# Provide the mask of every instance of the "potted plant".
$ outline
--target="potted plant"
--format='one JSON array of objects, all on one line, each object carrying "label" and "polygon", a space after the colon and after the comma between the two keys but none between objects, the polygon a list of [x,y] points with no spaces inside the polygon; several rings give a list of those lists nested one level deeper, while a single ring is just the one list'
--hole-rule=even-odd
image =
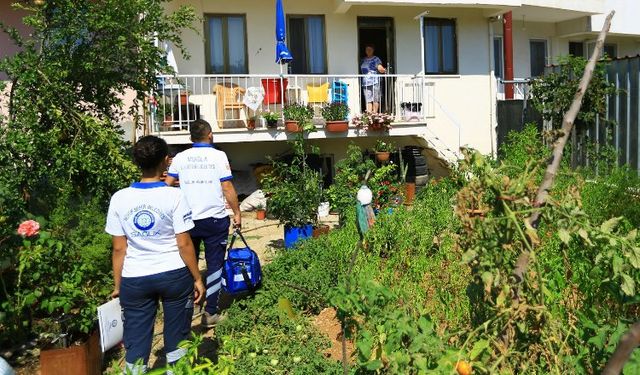
[{"label": "potted plant", "polygon": [[366,112],[356,116],[352,120],[352,124],[354,124],[357,129],[361,129],[367,131],[389,131],[391,128],[391,123],[396,119],[393,115],[385,113],[380,113]]},{"label": "potted plant", "polygon": [[258,205],[256,208],[256,219],[259,220],[265,220],[266,216],[266,210],[264,205],[262,204],[258,204]]},{"label": "potted plant", "polygon": [[320,201],[322,180],[319,172],[309,167],[307,163],[307,153],[302,136],[291,143],[293,147],[293,156],[289,162],[274,161],[272,170],[263,180],[263,189],[266,193],[268,200],[269,213],[284,226],[284,240],[285,248],[292,248],[301,240],[312,237],[313,224],[317,218],[317,209]]},{"label": "potted plant", "polygon": [[334,102],[322,108],[322,115],[325,120],[325,130],[328,132],[344,132],[348,131],[348,122],[347,118],[349,114],[349,108],[346,103],[338,102]]},{"label": "potted plant", "polygon": [[329,233],[330,229],[330,226],[326,224],[316,224],[313,228],[312,235],[313,239]]},{"label": "potted plant", "polygon": [[299,133],[305,131],[311,131],[316,128],[311,122],[313,115],[313,110],[311,107],[296,103],[285,105],[283,112],[285,120],[285,130],[292,133]]},{"label": "potted plant", "polygon": [[277,112],[269,111],[264,113],[263,112],[263,117],[267,123],[267,127],[270,128],[277,128],[277,123],[280,117],[280,116]]},{"label": "potted plant", "polygon": [[166,131],[170,130],[174,122],[173,117],[173,106],[162,96],[157,104],[159,109],[158,114],[162,119],[161,131]]},{"label": "potted plant", "polygon": [[[46,226],[46,220],[24,220],[18,227],[17,232],[22,237],[21,246],[18,240],[13,242],[18,249],[14,263],[10,263],[0,274],[4,281],[4,277],[15,277],[16,282],[12,284],[11,289],[4,288],[5,297],[8,303],[3,323],[15,328],[15,334],[19,337],[23,334],[38,334],[37,345],[41,348],[39,356],[41,374],[82,374],[97,375],[101,373],[101,354],[98,334],[96,330],[96,306],[107,298],[110,292],[110,282],[106,263],[97,260],[106,258],[109,249],[106,241],[91,242],[90,254],[82,253],[80,249],[69,244],[69,240],[56,237],[53,232],[41,230],[40,221]],[[77,234],[72,231],[64,233],[74,238]],[[51,228],[61,230],[58,226]]]},{"label": "potted plant", "polygon": [[256,122],[257,116],[252,116],[248,119],[247,124],[247,129],[252,130],[254,130],[256,127]]},{"label": "potted plant", "polygon": [[394,149],[394,145],[390,142],[385,142],[381,140],[378,140],[374,148],[375,152],[376,158],[379,162],[385,163],[389,161],[390,155],[390,154]]}]

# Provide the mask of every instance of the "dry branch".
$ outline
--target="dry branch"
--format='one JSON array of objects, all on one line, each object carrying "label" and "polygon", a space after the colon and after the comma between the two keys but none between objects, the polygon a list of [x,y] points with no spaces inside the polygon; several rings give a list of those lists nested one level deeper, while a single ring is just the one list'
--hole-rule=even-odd
[{"label": "dry branch", "polygon": [[628,332],[623,335],[615,351],[606,366],[602,371],[602,375],[619,375],[631,354],[640,344],[640,321],[631,326]]},{"label": "dry branch", "polygon": [[[587,90],[595,69],[596,64],[602,53],[606,36],[610,28],[611,20],[615,13],[613,10],[606,18],[602,29],[597,39],[595,48],[587,64],[572,103],[570,107],[563,117],[561,133],[554,144],[553,151],[543,179],[538,189],[534,203],[534,207],[542,207],[546,202],[549,192],[553,185],[560,166],[565,146],[574,126],[574,122],[580,109],[584,95]],[[513,274],[518,283],[522,281],[529,265],[530,257],[529,251],[524,250],[518,258]],[[540,217],[540,210],[536,210],[527,220],[533,228],[537,228]],[[515,298],[518,299],[517,293]]]}]

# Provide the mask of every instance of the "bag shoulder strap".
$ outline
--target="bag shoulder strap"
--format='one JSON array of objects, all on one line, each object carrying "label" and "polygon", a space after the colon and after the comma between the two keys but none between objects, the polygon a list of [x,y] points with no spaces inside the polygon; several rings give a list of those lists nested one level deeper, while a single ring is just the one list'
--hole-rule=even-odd
[{"label": "bag shoulder strap", "polygon": [[234,244],[237,237],[240,237],[246,248],[249,248],[249,246],[246,241],[240,230],[235,229],[232,235],[232,237],[227,250],[228,250],[232,249]]}]

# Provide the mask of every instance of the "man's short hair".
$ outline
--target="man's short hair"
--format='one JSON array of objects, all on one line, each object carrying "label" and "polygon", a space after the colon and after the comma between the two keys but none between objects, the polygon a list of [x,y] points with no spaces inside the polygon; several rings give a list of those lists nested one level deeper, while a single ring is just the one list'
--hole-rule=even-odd
[{"label": "man's short hair", "polygon": [[197,119],[190,124],[190,136],[192,141],[198,141],[205,140],[212,131],[211,125],[206,121],[202,119]]},{"label": "man's short hair", "polygon": [[143,170],[151,170],[158,167],[160,164],[168,154],[168,145],[164,140],[155,136],[145,136],[140,138],[133,148],[133,158],[136,165]]}]

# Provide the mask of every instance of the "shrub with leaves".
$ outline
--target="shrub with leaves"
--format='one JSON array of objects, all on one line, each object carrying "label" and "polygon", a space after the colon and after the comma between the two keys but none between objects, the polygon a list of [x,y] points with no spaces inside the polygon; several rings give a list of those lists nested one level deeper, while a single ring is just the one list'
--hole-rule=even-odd
[{"label": "shrub with leaves", "polygon": [[[1,275],[7,286],[4,291],[10,301],[23,301],[18,304],[4,303],[0,326],[0,341],[8,346],[32,334],[55,331],[49,323],[63,312],[74,317],[65,323],[74,337],[93,328],[96,303],[105,301],[110,269],[108,236],[103,235],[105,210],[111,193],[133,182],[137,172],[129,156],[120,123],[129,109],[124,107],[122,99],[129,90],[136,92],[139,100],[155,86],[157,73],[170,71],[162,48],[154,44],[154,38],[171,42],[180,50],[182,29],[192,27],[196,17],[191,7],[179,7],[173,12],[166,12],[164,0],[98,1],[68,0],[16,2],[12,6],[27,11],[22,21],[31,31],[25,39],[15,30],[0,23],[0,27],[21,50],[0,60],[0,69],[9,79],[8,95],[1,100],[8,114],[0,117],[0,171],[0,239],[3,243]],[[22,220],[37,217],[45,229],[38,240],[25,244],[14,234],[15,229]],[[138,119],[137,102],[130,115],[135,123]]]},{"label": "shrub with leaves", "polygon": [[280,161],[273,161],[273,168],[263,181],[263,188],[268,197],[269,213],[279,220],[281,224],[287,226],[300,227],[317,221],[317,211],[321,198],[322,179],[319,172],[308,165],[306,145],[302,137],[298,137],[295,141],[291,142],[293,157],[290,162]]},{"label": "shrub with leaves", "polygon": [[[561,124],[563,115],[570,107],[587,63],[586,58],[568,56],[560,58],[558,66],[549,73],[534,80],[531,85],[532,104],[542,115],[545,120],[551,120],[554,128],[559,128]],[[579,123],[593,123],[598,117],[603,123],[607,121],[603,117],[606,112],[606,101],[608,96],[616,92],[615,85],[606,81],[606,61],[600,61],[597,65],[583,100],[582,106],[577,118]]]},{"label": "shrub with leaves", "polygon": [[341,222],[344,222],[347,211],[352,210],[356,202],[356,195],[358,190],[362,184],[368,171],[373,171],[376,167],[374,162],[370,159],[365,157],[360,147],[350,142],[347,148],[346,158],[340,160],[336,163],[335,168],[336,172],[333,183],[326,192],[331,208],[336,211],[340,216]]}]

